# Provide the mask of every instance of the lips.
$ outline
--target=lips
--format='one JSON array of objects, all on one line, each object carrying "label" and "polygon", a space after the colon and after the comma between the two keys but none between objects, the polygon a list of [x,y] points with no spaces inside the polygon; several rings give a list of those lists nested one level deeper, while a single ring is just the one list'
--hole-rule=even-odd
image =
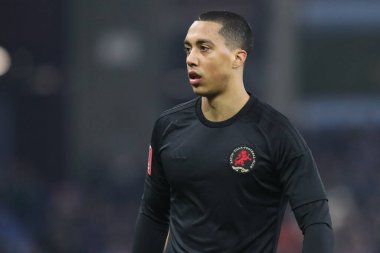
[{"label": "lips", "polygon": [[197,79],[201,78],[201,76],[195,72],[194,71],[190,71],[188,75],[190,79]]},{"label": "lips", "polygon": [[198,85],[201,78],[201,75],[200,75],[194,71],[192,71],[188,73],[189,81],[190,79],[190,84],[194,86]]}]

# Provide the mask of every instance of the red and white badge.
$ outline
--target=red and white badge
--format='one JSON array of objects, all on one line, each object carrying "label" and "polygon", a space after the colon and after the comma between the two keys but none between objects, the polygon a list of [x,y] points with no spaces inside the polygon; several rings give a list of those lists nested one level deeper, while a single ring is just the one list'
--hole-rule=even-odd
[{"label": "red and white badge", "polygon": [[152,148],[150,144],[149,148],[148,163],[147,168],[147,172],[149,176],[151,176],[152,170]]}]

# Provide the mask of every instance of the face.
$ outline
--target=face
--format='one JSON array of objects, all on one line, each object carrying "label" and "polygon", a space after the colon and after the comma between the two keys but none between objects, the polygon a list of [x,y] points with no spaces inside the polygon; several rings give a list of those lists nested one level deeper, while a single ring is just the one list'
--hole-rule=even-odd
[{"label": "face", "polygon": [[189,79],[190,84],[197,95],[206,96],[214,96],[220,94],[227,88],[233,72],[233,63],[235,56],[233,52],[226,45],[224,37],[218,33],[222,25],[215,22],[205,21],[195,21],[189,28],[184,44],[186,53],[187,54],[186,61]]}]

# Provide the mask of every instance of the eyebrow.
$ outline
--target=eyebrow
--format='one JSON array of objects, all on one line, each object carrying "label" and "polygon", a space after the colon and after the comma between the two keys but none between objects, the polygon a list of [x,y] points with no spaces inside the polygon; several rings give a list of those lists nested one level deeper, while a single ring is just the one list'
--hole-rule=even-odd
[{"label": "eyebrow", "polygon": [[[195,44],[198,45],[205,44],[209,44],[214,45],[214,44],[211,40],[203,39],[199,39],[201,40],[197,40]],[[184,45],[191,45],[191,43],[187,40],[185,40],[184,43]]]}]

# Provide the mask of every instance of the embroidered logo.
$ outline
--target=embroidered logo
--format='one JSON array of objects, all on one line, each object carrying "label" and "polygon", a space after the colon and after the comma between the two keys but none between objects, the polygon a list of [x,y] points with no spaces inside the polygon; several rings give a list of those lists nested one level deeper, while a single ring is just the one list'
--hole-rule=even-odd
[{"label": "embroidered logo", "polygon": [[252,170],[256,162],[256,156],[253,150],[253,149],[250,148],[246,146],[241,146],[234,149],[230,156],[230,165],[232,166],[233,170],[239,173],[246,173]]}]

